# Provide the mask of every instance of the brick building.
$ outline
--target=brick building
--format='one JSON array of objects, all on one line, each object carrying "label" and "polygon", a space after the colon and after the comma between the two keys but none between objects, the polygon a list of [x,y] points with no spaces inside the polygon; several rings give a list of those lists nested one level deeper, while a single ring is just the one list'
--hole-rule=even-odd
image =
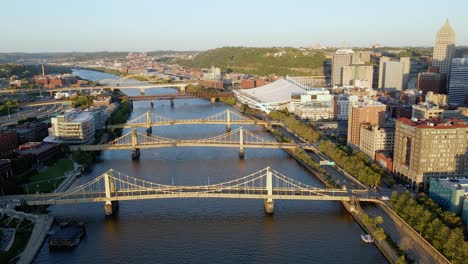
[{"label": "brick building", "polygon": [[433,178],[444,177],[458,177],[468,175],[468,162],[467,158],[468,138],[468,125],[464,122],[458,119],[453,119],[443,122],[438,119],[422,120],[401,118],[396,121],[394,151],[393,172],[397,175],[410,181],[415,188],[424,188],[427,183]]},{"label": "brick building", "polygon": [[15,130],[2,130],[4,131],[0,131],[0,157],[5,156],[7,156],[12,153],[10,152],[14,149],[18,147],[18,141],[17,137],[16,132]]}]

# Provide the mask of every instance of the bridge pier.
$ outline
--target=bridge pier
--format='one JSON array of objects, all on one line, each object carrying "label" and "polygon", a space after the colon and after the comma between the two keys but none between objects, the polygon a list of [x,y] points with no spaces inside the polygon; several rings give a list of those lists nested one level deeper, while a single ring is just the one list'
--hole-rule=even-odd
[{"label": "bridge pier", "polygon": [[264,202],[264,208],[265,212],[269,214],[273,214],[274,212],[274,203],[273,199],[265,199]]},{"label": "bridge pier", "polygon": [[139,160],[140,156],[140,150],[141,149],[137,148],[132,150],[132,155],[131,153],[132,160]]},{"label": "bridge pier", "polygon": [[213,97],[211,98],[210,99],[211,104],[215,104],[216,102],[216,98]]},{"label": "bridge pier", "polygon": [[174,107],[174,99],[172,98],[171,97],[170,102],[171,107]]},{"label": "bridge pier", "polygon": [[111,216],[115,214],[118,211],[119,207],[119,201],[106,201],[104,207],[105,215],[107,216]]},{"label": "bridge pier", "polygon": [[244,143],[244,137],[243,139],[244,135],[243,129],[244,128],[240,127],[239,136],[239,158],[242,159],[243,159],[245,154],[243,145]]},{"label": "bridge pier", "polygon": [[141,95],[145,95],[145,90],[142,88],[140,88],[140,93]]},{"label": "bridge pier", "polygon": [[231,132],[231,116],[230,111],[228,108],[226,111],[226,131],[227,133]]},{"label": "bridge pier", "polygon": [[153,108],[154,108],[154,102],[152,101],[150,101],[150,107]]},{"label": "bridge pier", "polygon": [[[266,185],[267,193],[268,197],[271,197],[273,194],[273,178],[272,173],[270,167],[267,167],[266,172]],[[264,209],[266,213],[271,214],[274,212],[274,202],[272,198],[266,198],[264,202]]]},{"label": "bridge pier", "polygon": [[151,135],[152,133],[152,127],[147,127],[146,130],[147,135]]},{"label": "bridge pier", "polygon": [[244,149],[242,146],[239,150],[239,157],[240,159],[244,159],[245,153]]}]

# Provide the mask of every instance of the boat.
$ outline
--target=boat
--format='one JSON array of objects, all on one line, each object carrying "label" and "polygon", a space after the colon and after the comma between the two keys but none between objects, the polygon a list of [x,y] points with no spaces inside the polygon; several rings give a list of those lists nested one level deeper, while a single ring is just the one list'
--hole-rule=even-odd
[{"label": "boat", "polygon": [[368,234],[366,235],[361,235],[361,238],[364,242],[369,243],[373,243],[374,241],[372,237]]},{"label": "boat", "polygon": [[59,229],[54,233],[50,235],[49,240],[49,248],[72,248],[77,246],[85,233],[85,227],[83,223],[73,224],[65,223],[61,223]]}]

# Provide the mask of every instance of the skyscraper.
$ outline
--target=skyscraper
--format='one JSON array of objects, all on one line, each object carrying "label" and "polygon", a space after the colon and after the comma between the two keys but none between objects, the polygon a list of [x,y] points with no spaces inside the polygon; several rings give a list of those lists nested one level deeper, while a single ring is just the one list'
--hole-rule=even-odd
[{"label": "skyscraper", "polygon": [[455,54],[455,33],[449,23],[448,18],[437,34],[433,54],[433,59],[432,66],[439,67],[440,73],[449,76],[450,74],[450,69],[452,60]]},{"label": "skyscraper", "polygon": [[351,65],[354,52],[350,49],[338,49],[333,56],[332,61],[332,86],[336,85],[339,86],[343,85],[342,80],[343,70],[343,66]]},{"label": "skyscraper", "polygon": [[396,121],[394,149],[393,172],[399,176],[410,180],[415,187],[423,187],[423,183],[427,183],[431,178],[444,177],[454,177],[465,176],[468,172],[467,155],[466,150],[468,146],[468,125],[460,120],[454,119],[443,122],[439,119],[427,120],[412,120],[405,118],[401,118]]},{"label": "skyscraper", "polygon": [[381,57],[379,67],[379,75],[378,88],[383,88],[400,90],[407,89],[408,85],[411,63],[409,57],[400,57],[399,61],[386,57]]},{"label": "skyscraper", "polygon": [[360,128],[362,123],[367,123],[370,125],[383,125],[385,119],[386,105],[376,101],[370,100],[359,102],[350,102],[348,116],[348,126],[347,145],[352,148],[355,149],[359,148],[360,142]]},{"label": "skyscraper", "polygon": [[399,61],[403,63],[403,89],[408,89],[408,85],[410,74],[411,64],[410,57],[401,57]]},{"label": "skyscraper", "polygon": [[452,62],[450,78],[449,87],[449,93],[448,100],[449,104],[465,105],[465,98],[468,94],[468,58],[455,58]]},{"label": "skyscraper", "polygon": [[359,65],[346,65],[348,66],[343,66],[342,71],[342,86],[353,86],[363,88],[372,88],[373,74],[373,66]]}]

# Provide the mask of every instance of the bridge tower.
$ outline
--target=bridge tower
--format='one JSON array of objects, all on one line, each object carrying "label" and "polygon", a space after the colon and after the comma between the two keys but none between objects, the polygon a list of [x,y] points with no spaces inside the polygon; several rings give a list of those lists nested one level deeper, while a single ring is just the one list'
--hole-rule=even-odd
[{"label": "bridge tower", "polygon": [[147,135],[151,135],[152,134],[151,119],[150,112],[148,112],[150,111],[146,112],[146,131]]},{"label": "bridge tower", "polygon": [[245,154],[244,149],[244,132],[242,127],[240,127],[239,134],[240,132],[239,143],[239,158],[242,159],[243,159]]},{"label": "bridge tower", "polygon": [[229,132],[231,132],[231,113],[229,109],[227,109],[226,112],[226,130],[227,134]]},{"label": "bridge tower", "polygon": [[115,194],[115,183],[113,179],[109,177],[110,176],[106,173],[105,172],[104,176],[105,194],[107,199],[106,200],[104,207],[105,214],[106,216],[110,216],[114,214],[118,209],[119,207],[119,203],[118,201],[112,200],[112,194]]},{"label": "bridge tower", "polygon": [[140,157],[140,149],[136,146],[138,146],[138,136],[137,131],[135,128],[132,132],[132,159],[134,160],[138,160]]},{"label": "bridge tower", "polygon": [[[267,193],[268,197],[271,197],[273,194],[273,182],[272,173],[270,167],[267,167],[266,172],[266,185]],[[266,198],[264,202],[264,208],[265,212],[269,214],[273,214],[274,212],[274,202],[272,198]]]}]

